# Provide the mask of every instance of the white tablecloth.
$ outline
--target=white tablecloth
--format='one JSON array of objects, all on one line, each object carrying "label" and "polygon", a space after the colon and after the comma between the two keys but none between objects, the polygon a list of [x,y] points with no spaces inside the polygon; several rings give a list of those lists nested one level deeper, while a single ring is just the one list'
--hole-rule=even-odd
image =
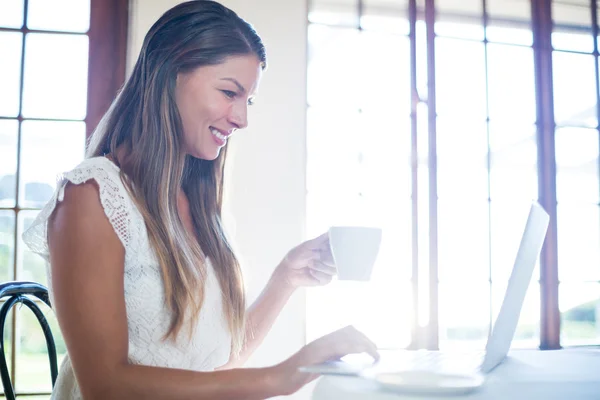
[{"label": "white tablecloth", "polygon": [[401,395],[380,390],[376,383],[361,378],[328,376],[320,378],[313,393],[313,400],[353,400],[358,399],[381,400],[435,399],[454,400],[464,399],[541,400],[600,400],[600,349],[573,349],[571,350],[541,351],[535,350],[519,350],[511,351],[503,363],[486,376],[486,380],[482,388],[466,396],[439,397],[407,395]]}]

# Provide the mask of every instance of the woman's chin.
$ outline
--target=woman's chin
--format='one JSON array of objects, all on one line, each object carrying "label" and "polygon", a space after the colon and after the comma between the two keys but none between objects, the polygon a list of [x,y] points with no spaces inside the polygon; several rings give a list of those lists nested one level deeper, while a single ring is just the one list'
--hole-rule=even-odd
[{"label": "woman's chin", "polygon": [[210,161],[217,159],[220,153],[220,148],[217,148],[216,150],[212,152],[200,151],[187,152],[188,155],[190,155],[195,158]]}]

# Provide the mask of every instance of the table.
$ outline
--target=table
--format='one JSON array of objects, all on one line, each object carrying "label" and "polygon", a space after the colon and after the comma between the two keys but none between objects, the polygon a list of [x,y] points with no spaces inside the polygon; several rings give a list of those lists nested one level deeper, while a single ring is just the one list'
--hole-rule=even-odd
[{"label": "table", "polygon": [[425,399],[438,400],[458,399],[480,400],[485,399],[522,400],[585,400],[591,399],[600,400],[600,349],[564,349],[551,351],[527,350],[512,350],[505,360],[488,375],[482,388],[466,396],[430,396],[402,395],[380,390],[376,383],[361,378],[351,377],[325,376],[318,381],[313,392],[312,400],[354,400],[358,399],[381,400],[421,400]]}]

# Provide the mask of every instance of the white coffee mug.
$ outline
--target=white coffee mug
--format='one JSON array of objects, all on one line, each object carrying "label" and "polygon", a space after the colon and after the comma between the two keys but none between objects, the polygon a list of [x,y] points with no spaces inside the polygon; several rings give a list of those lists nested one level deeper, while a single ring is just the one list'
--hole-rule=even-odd
[{"label": "white coffee mug", "polygon": [[370,280],[371,275],[380,247],[382,232],[381,228],[351,226],[333,226],[329,230],[330,245],[337,271],[338,280],[345,280],[366,281]]}]

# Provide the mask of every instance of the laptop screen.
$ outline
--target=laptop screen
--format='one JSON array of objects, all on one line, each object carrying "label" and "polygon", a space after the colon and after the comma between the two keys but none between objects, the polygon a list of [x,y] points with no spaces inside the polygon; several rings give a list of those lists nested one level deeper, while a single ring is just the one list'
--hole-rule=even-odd
[{"label": "laptop screen", "polygon": [[549,214],[535,201],[531,207],[512,271],[501,308],[494,324],[490,337],[487,342],[485,358],[481,367],[482,372],[487,373],[497,366],[505,357],[510,347],[519,319],[522,307],[533,272],[545,238],[549,221]]}]

